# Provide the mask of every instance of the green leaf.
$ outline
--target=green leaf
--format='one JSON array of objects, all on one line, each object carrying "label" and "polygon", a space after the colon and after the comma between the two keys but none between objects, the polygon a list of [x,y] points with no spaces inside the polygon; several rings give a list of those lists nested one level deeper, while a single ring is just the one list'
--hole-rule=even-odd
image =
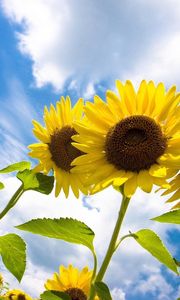
[{"label": "green leaf", "polygon": [[44,194],[50,194],[53,188],[54,184],[54,177],[52,176],[48,176],[41,173],[35,173],[31,170],[25,170],[21,172],[18,172],[17,176],[18,180],[19,178],[23,184],[24,191],[25,190],[34,190]]},{"label": "green leaf", "polygon": [[0,173],[10,173],[16,171],[22,171],[26,169],[30,169],[31,165],[31,163],[27,161],[20,161],[22,162],[15,163],[8,166],[0,170]]},{"label": "green leaf", "polygon": [[178,210],[174,210],[166,213],[157,217],[150,219],[153,220],[164,223],[169,223],[180,224],[180,209],[176,209]]},{"label": "green leaf", "polygon": [[15,234],[6,234],[8,235],[0,236],[0,253],[2,257],[2,260],[7,269],[17,278],[19,282],[20,282],[24,273],[26,265],[26,247],[25,243],[22,238]]},{"label": "green leaf", "polygon": [[180,267],[180,261],[179,261],[175,258],[173,258],[177,266]]},{"label": "green leaf", "polygon": [[108,287],[105,283],[101,282],[96,282],[94,285],[95,290],[100,299],[107,300],[112,300],[112,298]]},{"label": "green leaf", "polygon": [[139,244],[150,253],[158,260],[162,263],[167,267],[173,271],[178,274],[178,272],[176,264],[173,258],[156,233],[151,230],[147,229],[143,229],[139,231],[132,235]]},{"label": "green leaf", "polygon": [[66,294],[62,292],[56,291],[46,291],[44,292],[40,295],[40,299],[45,300],[71,300],[71,298]]},{"label": "green leaf", "polygon": [[1,181],[0,184],[0,190],[4,188],[4,185]]},{"label": "green leaf", "polygon": [[94,237],[94,233],[87,225],[80,221],[71,218],[49,219],[43,218],[45,219],[34,219],[28,222],[18,226],[16,226],[16,228],[36,234],[42,235],[47,237],[59,239],[64,240],[64,241],[83,245],[87,247],[93,252],[94,252],[93,241]]}]

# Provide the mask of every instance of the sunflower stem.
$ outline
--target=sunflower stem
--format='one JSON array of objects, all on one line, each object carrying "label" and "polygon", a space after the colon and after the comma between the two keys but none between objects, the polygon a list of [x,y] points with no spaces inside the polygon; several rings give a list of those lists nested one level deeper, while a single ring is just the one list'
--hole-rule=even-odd
[{"label": "sunflower stem", "polygon": [[122,237],[120,239],[116,244],[114,251],[115,252],[123,240],[129,237],[136,237],[136,235],[131,233],[130,233],[126,235],[125,235]]},{"label": "sunflower stem", "polygon": [[118,217],[113,233],[108,249],[105,257],[103,262],[97,275],[96,280],[98,282],[102,280],[109,264],[114,252],[115,252],[116,246],[117,241],[122,223],[128,206],[130,199],[123,195],[123,196],[120,209],[118,216]]},{"label": "sunflower stem", "polygon": [[0,214],[0,221],[8,212],[17,202],[21,196],[24,192],[24,185],[22,184],[15,193],[10,200],[6,206],[2,211]]},{"label": "sunflower stem", "polygon": [[94,267],[92,276],[91,281],[91,283],[93,283],[96,276],[97,268],[97,257],[95,252],[93,253],[94,261]]},{"label": "sunflower stem", "polygon": [[[117,249],[120,243],[117,243],[117,241],[122,223],[130,201],[130,198],[126,197],[123,193],[123,196],[119,212],[115,227],[110,241],[109,246],[104,259],[101,266],[99,271],[96,277],[95,282],[99,282],[102,281],[103,278],[108,267],[112,257],[114,253]],[[94,286],[92,285],[90,293],[89,300],[93,300],[95,295],[95,293]],[[121,242],[125,237],[120,240]]]}]

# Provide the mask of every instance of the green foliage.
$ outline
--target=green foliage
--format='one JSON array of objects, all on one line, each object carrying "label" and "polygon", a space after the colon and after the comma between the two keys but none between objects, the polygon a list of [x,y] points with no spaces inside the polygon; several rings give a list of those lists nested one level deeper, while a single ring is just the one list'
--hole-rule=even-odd
[{"label": "green foliage", "polygon": [[26,169],[30,169],[31,165],[31,163],[27,161],[20,161],[22,162],[15,163],[8,166],[0,170],[0,173],[10,173],[16,171],[22,171]]},{"label": "green foliage", "polygon": [[147,229],[143,229],[133,234],[132,235],[139,244],[150,253],[158,260],[162,263],[167,267],[177,274],[178,274],[178,272],[176,264],[173,258],[156,233],[151,230]]},{"label": "green foliage", "polygon": [[150,219],[152,220],[164,223],[169,223],[180,224],[180,209],[176,209],[178,210],[173,210],[157,217]]},{"label": "green foliage", "polygon": [[101,282],[96,282],[94,285],[94,286],[96,293],[100,299],[107,300],[112,300],[112,298],[108,287],[105,283]]},{"label": "green foliage", "polygon": [[44,292],[40,295],[40,299],[45,300],[71,300],[71,298],[66,294],[62,292],[56,291],[46,291]]},{"label": "green foliage", "polygon": [[94,237],[94,233],[87,225],[80,221],[71,218],[49,219],[43,218],[45,219],[34,219],[28,222],[18,226],[16,226],[16,228],[36,234],[42,235],[47,237],[59,239],[64,240],[64,241],[83,245],[87,247],[94,253],[93,241]]},{"label": "green foliage", "polygon": [[0,190],[4,188],[4,185],[1,181],[0,184]]},{"label": "green foliage", "polygon": [[24,273],[26,265],[26,247],[25,243],[22,238],[15,234],[6,234],[8,235],[0,236],[0,253],[2,257],[2,260],[7,269],[17,278],[19,282],[20,282]]},{"label": "green foliage", "polygon": [[180,267],[180,261],[179,261],[175,258],[173,258],[177,266]]},{"label": "green foliage", "polygon": [[23,189],[26,190],[34,190],[44,194],[50,194],[53,188],[54,184],[54,177],[52,176],[48,176],[41,173],[35,173],[31,170],[27,170],[27,169],[21,172],[18,172],[17,176],[18,180],[19,178],[23,184]]}]

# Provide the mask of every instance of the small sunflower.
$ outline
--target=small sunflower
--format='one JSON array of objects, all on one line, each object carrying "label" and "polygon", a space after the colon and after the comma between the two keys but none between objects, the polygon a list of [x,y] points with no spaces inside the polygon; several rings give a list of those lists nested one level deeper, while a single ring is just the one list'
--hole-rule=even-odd
[{"label": "small sunflower", "polygon": [[79,99],[76,104],[72,109],[71,106],[71,101],[69,97],[64,98],[63,96],[60,101],[56,102],[56,108],[51,104],[49,112],[46,106],[44,112],[44,117],[45,127],[44,127],[34,120],[33,123],[34,127],[33,132],[36,137],[40,140],[40,143],[31,144],[29,147],[32,151],[28,155],[39,160],[39,164],[36,166],[35,171],[38,172],[43,172],[46,174],[48,174],[50,170],[53,170],[56,181],[55,196],[58,196],[62,188],[67,198],[68,196],[70,186],[77,199],[79,196],[79,190],[86,194],[87,194],[87,188],[84,187],[82,183],[83,181],[81,175],[77,174],[71,174],[71,163],[73,159],[79,157],[83,153],[79,150],[71,145],[71,136],[77,133],[71,123],[77,120],[81,120],[82,116],[83,100]]},{"label": "small sunflower", "polygon": [[[167,194],[173,193],[173,195],[166,201],[168,202],[172,202],[180,199],[180,174],[178,174],[170,183],[170,188],[165,191],[162,195],[164,196],[165,195],[169,195]],[[176,203],[172,208],[172,209],[176,209],[180,208],[180,202]]]},{"label": "small sunflower", "polygon": [[32,298],[24,292],[20,290],[14,290],[16,289],[8,291],[4,296],[3,294],[2,298],[5,300],[32,300]]},{"label": "small sunflower", "polygon": [[178,105],[180,97],[180,93],[176,93],[176,89],[173,85],[166,93],[163,83],[159,83],[156,87],[152,81],[148,82],[142,81],[137,93],[130,81],[126,81],[125,86],[119,81],[116,82],[119,95],[117,95],[112,91],[107,91],[107,102],[105,102],[95,95],[94,103],[88,102],[85,108],[85,113],[87,120],[86,124],[77,121],[73,128],[80,134],[73,137],[75,147],[86,154],[75,159],[72,163],[74,167],[71,172],[87,172],[91,174],[86,183],[92,186],[92,193],[97,192],[112,184],[116,187],[124,185],[124,192],[127,197],[131,197],[135,192],[137,187],[140,187],[143,191],[148,192],[152,191],[153,184],[165,188],[169,187],[166,179],[175,175],[180,165],[180,153],[179,149],[180,131],[180,108]]},{"label": "small sunflower", "polygon": [[0,290],[3,286],[4,281],[2,275],[0,273]]},{"label": "small sunflower", "polygon": [[[87,300],[88,295],[90,290],[92,271],[89,271],[87,266],[80,271],[76,268],[69,264],[68,268],[63,267],[65,266],[60,266],[59,270],[59,274],[55,272],[52,279],[48,279],[46,283],[45,284],[45,288],[48,290],[62,291],[68,294],[72,300]],[[95,300],[99,300],[99,299],[96,295],[94,299]]]}]

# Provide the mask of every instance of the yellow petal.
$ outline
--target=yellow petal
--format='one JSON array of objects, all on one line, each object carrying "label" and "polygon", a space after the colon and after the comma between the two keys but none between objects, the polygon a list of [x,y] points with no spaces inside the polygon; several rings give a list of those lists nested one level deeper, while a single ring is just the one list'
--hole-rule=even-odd
[{"label": "yellow petal", "polygon": [[98,137],[102,135],[102,131],[100,130],[95,130],[94,128],[85,126],[85,124],[81,122],[74,122],[73,125],[74,129],[79,133],[82,135],[86,135],[85,136],[87,135],[98,136]]},{"label": "yellow petal", "polygon": [[118,187],[125,183],[128,179],[134,176],[134,173],[133,172],[119,171],[118,171],[116,175],[115,173],[115,177],[113,181],[113,186]]},{"label": "yellow petal", "polygon": [[69,276],[71,287],[77,287],[78,281],[79,272],[77,268],[71,267],[69,272]]},{"label": "yellow petal", "polygon": [[35,167],[34,167],[32,171],[35,173],[39,173],[40,172],[44,170],[42,169],[44,169],[42,164],[39,164]]},{"label": "yellow petal", "polygon": [[107,102],[111,111],[113,114],[115,122],[119,121],[118,120],[123,118],[124,116],[122,109],[120,100],[117,95],[113,92],[109,90],[107,90],[106,94]]},{"label": "yellow petal", "polygon": [[98,153],[91,153],[79,156],[80,157],[75,158],[71,164],[71,166],[79,165],[83,165],[87,163],[90,164],[88,163],[93,163],[104,158],[104,153],[100,153],[96,152]]},{"label": "yellow petal", "polygon": [[71,188],[76,198],[79,198],[79,186],[78,181],[76,177],[76,174],[71,174],[71,176],[69,176]]},{"label": "yellow petal", "polygon": [[48,149],[48,145],[44,143],[37,143],[35,144],[31,144],[27,147],[32,150],[46,151]]},{"label": "yellow petal", "polygon": [[180,168],[180,155],[174,156],[170,154],[168,155],[169,154],[165,154],[163,155],[159,158],[157,160],[159,163],[169,168],[173,168],[178,169]]},{"label": "yellow petal", "polygon": [[49,143],[50,141],[50,137],[46,135],[43,135],[45,134],[39,131],[40,130],[33,129],[33,132],[36,137],[37,138],[44,143]]},{"label": "yellow petal", "polygon": [[151,176],[149,175],[148,171],[143,170],[139,172],[137,180],[138,184],[139,187],[144,191],[148,193],[150,193],[152,189],[153,184],[153,180]]},{"label": "yellow petal", "polygon": [[116,86],[120,96],[121,100],[121,109],[123,112],[124,116],[129,116],[131,113],[131,107],[126,95],[125,90],[125,88],[121,81],[117,80],[116,82]]},{"label": "yellow petal", "polygon": [[155,107],[155,94],[156,88],[153,81],[149,81],[151,82],[148,82],[147,86],[148,100],[148,111],[146,111],[147,113],[147,115],[151,116],[153,111]]},{"label": "yellow petal", "polygon": [[166,201],[167,202],[172,202],[180,199],[180,188]]},{"label": "yellow petal", "polygon": [[84,102],[84,101],[81,97],[74,106],[72,111],[73,115],[73,119],[74,121],[76,120],[80,120],[82,117],[82,113]]},{"label": "yellow petal", "polygon": [[155,164],[151,166],[149,170],[149,174],[155,177],[165,177],[167,173],[167,169],[166,167]]},{"label": "yellow petal", "polygon": [[66,115],[65,104],[65,98],[63,97],[60,98],[62,99],[58,102],[57,103],[57,113],[61,121],[62,127],[67,125]]},{"label": "yellow petal", "polygon": [[129,180],[125,182],[124,187],[124,192],[125,196],[130,198],[131,197],[132,197],[135,192],[137,188],[137,175],[138,174],[134,173],[134,176],[129,179]]},{"label": "yellow petal", "polygon": [[58,196],[61,190],[62,186],[63,179],[62,174],[62,172],[59,168],[55,167],[54,168],[54,175],[56,179],[55,195],[55,197],[59,197]]},{"label": "yellow petal", "polygon": [[134,114],[136,114],[136,94],[133,86],[131,82],[132,81],[127,80],[125,84],[125,93],[126,97],[125,98],[126,107],[127,107],[129,112],[133,115]]},{"label": "yellow petal", "polygon": [[39,140],[39,137],[41,137],[40,140],[45,143],[49,143],[50,139],[50,137],[46,129],[40,124],[35,120],[32,121],[32,122],[34,126],[34,130],[36,134],[37,132],[38,136],[36,136]]},{"label": "yellow petal", "polygon": [[180,209],[180,202],[179,202],[171,208],[171,210],[176,209]]},{"label": "yellow petal", "polygon": [[170,184],[163,178],[153,177],[153,183],[156,185],[162,187],[160,188],[165,188],[166,189],[170,188]]},{"label": "yellow petal", "polygon": [[64,193],[66,197],[67,198],[68,198],[69,192],[69,178],[70,174],[66,172],[63,172],[62,178],[63,178],[62,182],[62,186]]},{"label": "yellow petal", "polygon": [[65,115],[66,121],[66,125],[71,125],[72,123],[72,111],[70,97],[68,96],[66,97],[65,106],[65,113],[66,117]]},{"label": "yellow petal", "polygon": [[159,114],[157,118],[157,120],[161,121],[165,120],[167,116],[174,107],[178,104],[179,100],[179,95],[177,95],[175,96],[176,87],[172,87],[168,92],[166,96],[164,105],[163,105]]},{"label": "yellow petal", "polygon": [[165,88],[163,83],[159,83],[157,86],[155,93],[155,107],[153,112],[153,116],[157,116],[160,112],[163,106],[164,106],[165,98]]},{"label": "yellow petal", "polygon": [[97,110],[96,106],[95,106],[91,103],[86,103],[85,109],[85,113],[88,119],[99,128],[105,132],[109,129],[111,125],[111,121],[104,117],[105,118],[100,117],[102,118],[99,117],[99,112]]},{"label": "yellow petal", "polygon": [[145,111],[148,106],[147,88],[147,84],[145,80],[143,80],[140,85],[137,93],[137,113],[140,114],[144,114]]}]

